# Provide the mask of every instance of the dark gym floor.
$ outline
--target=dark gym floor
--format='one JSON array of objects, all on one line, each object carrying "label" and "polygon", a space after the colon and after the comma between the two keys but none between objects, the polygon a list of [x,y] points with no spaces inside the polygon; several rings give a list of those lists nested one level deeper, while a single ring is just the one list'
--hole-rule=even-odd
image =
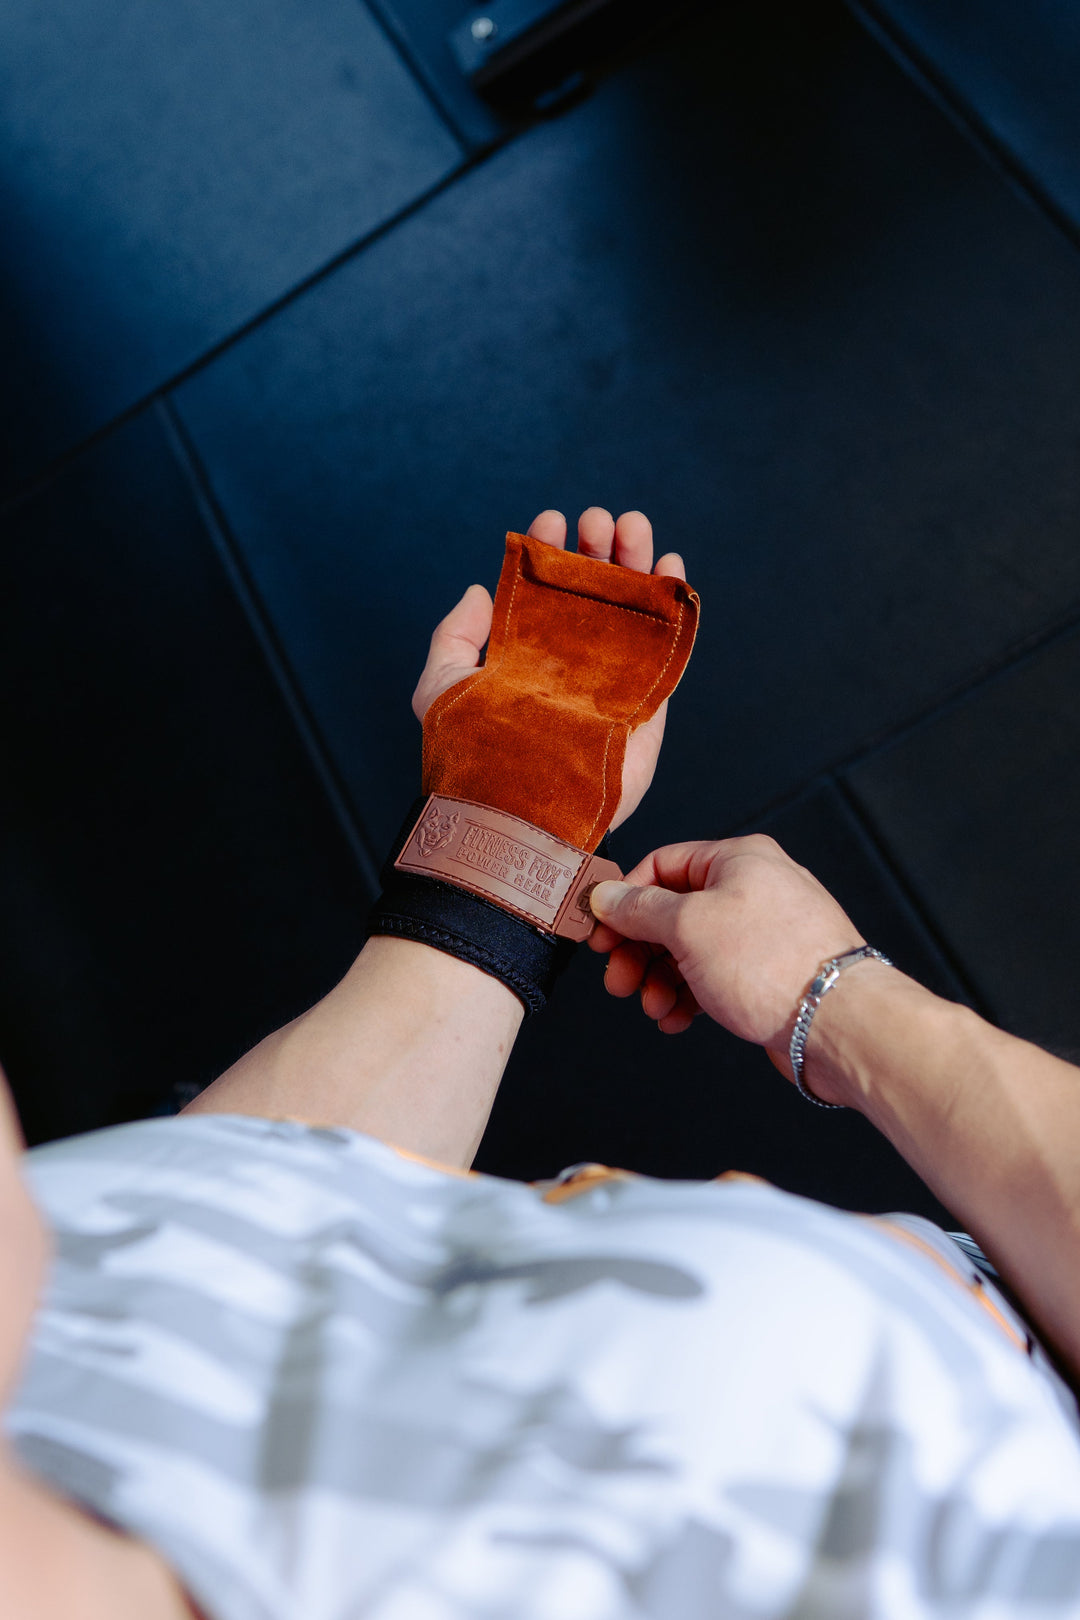
[{"label": "dark gym floor", "polygon": [[[771,8],[695,8],[557,115],[503,128],[449,72],[436,47],[461,0],[272,0],[271,5],[1,0],[6,62],[0,160],[5,528],[0,577],[0,1047],[31,1142],[171,1108],[336,981],[359,946],[379,859],[418,787],[419,735],[408,702],[432,626],[473,578],[495,585],[504,536],[545,506],[643,508],[702,594],[702,628],[651,796],[614,842],[625,865],[659,842],[765,828],[836,891],[866,935],[931,987],[1056,1050],[1080,1049],[1080,872],[1073,833],[1080,813],[1080,259],[1080,137],[1031,82],[1049,59],[1070,108],[1080,29],[1032,62],[1007,37],[1018,8],[990,7],[1016,85],[981,70],[959,6],[949,38],[929,5],[786,0]],[[704,1021],[672,1040],[602,993],[599,962],[582,951],[549,1010],[524,1028],[477,1164],[492,1173],[531,1178],[592,1158],[664,1176],[710,1176],[732,1165],[848,1207],[940,1211],[930,1194],[860,1119],[809,1109],[761,1056]],[[1025,124],[1025,87],[1043,111]]]}]

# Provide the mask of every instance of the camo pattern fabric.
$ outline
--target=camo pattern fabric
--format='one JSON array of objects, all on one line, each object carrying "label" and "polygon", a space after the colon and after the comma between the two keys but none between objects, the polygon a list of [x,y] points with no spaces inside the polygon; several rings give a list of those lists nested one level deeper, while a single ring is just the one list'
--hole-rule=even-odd
[{"label": "camo pattern fabric", "polygon": [[536,1186],[431,1168],[355,1132],[233,1116],[191,1115],[115,1127],[33,1150],[24,1160],[27,1177],[56,1234],[56,1259],[6,1429],[23,1461],[58,1490],[157,1547],[211,1620],[712,1620],[1080,1616],[1080,1455],[1074,1401],[1032,1351],[1022,1322],[947,1236],[919,1218],[860,1219],[745,1178],[694,1184],[591,1171]]}]

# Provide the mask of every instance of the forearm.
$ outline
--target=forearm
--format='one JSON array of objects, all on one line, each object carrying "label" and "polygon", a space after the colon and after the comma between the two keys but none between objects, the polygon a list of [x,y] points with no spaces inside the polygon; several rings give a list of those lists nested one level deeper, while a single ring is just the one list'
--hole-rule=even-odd
[{"label": "forearm", "polygon": [[314,1123],[340,1122],[409,1151],[464,1169],[473,1161],[523,1015],[521,1003],[501,982],[464,961],[413,941],[380,936],[371,938],[342,982],[311,1010],[262,1041],[200,1095],[184,1112],[228,1112],[297,1117]]},{"label": "forearm", "polygon": [[1080,1070],[994,1028],[963,1007],[941,1000],[894,970],[869,961],[851,969],[823,1001],[814,1021],[806,1070],[810,1086],[822,1096],[857,1107],[883,1132],[990,1256],[1043,1333],[1074,1368],[1080,1371]]}]

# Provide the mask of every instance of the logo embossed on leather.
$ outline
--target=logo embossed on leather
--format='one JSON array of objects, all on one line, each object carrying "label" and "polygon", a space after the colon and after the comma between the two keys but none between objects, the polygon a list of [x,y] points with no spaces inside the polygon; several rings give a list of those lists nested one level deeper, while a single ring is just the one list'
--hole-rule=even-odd
[{"label": "logo embossed on leather", "polygon": [[605,878],[622,876],[617,864],[581,851],[517,816],[468,800],[432,794],[422,809],[406,844],[393,863],[396,870],[421,872],[477,895],[562,938],[585,940],[596,925],[587,901],[593,884]]},{"label": "logo embossed on leather", "polygon": [[417,842],[421,855],[429,857],[444,849],[450,844],[460,819],[460,812],[455,812],[449,815],[441,815],[434,803],[420,825],[417,836]]}]

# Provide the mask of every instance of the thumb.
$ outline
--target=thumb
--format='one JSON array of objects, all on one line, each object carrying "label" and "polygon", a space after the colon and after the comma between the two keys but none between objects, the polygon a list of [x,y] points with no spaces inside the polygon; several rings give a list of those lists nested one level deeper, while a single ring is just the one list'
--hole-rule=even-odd
[{"label": "thumb", "polygon": [[490,633],[493,615],[493,601],[483,585],[470,585],[458,603],[436,627],[432,635],[427,659],[413,695],[412,706],[417,718],[422,721],[431,703],[446,689],[478,668],[482,649]]},{"label": "thumb", "polygon": [[469,586],[460,600],[435,629],[432,639],[430,660],[445,664],[469,661],[475,663],[490,633],[493,614],[493,601],[483,585],[475,584]]},{"label": "thumb", "polygon": [[678,914],[685,896],[657,886],[636,886],[612,880],[597,883],[590,895],[591,909],[596,917],[624,938],[658,944],[670,950],[674,946]]}]

